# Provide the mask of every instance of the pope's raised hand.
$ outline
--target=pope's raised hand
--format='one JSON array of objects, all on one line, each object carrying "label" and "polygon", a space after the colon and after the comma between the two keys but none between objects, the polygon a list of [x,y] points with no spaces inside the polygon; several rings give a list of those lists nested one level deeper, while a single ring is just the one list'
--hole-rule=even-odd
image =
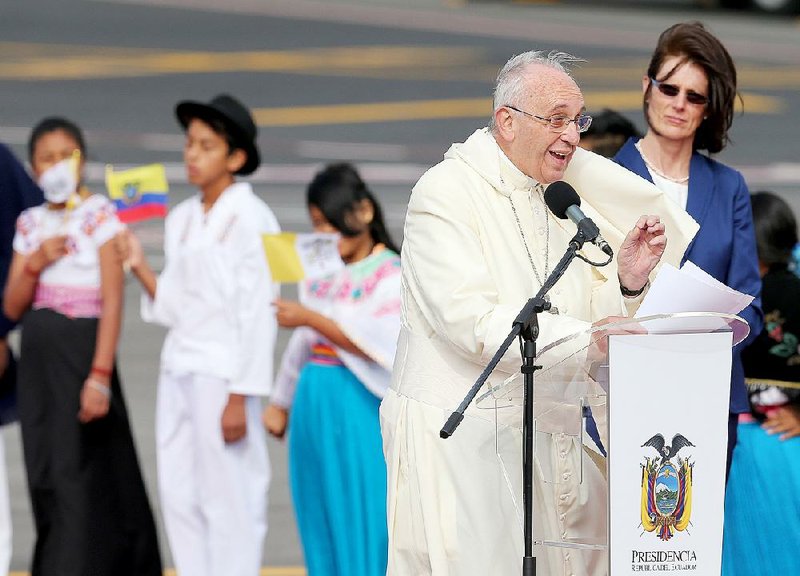
[{"label": "pope's raised hand", "polygon": [[617,254],[618,272],[621,285],[630,290],[637,290],[643,287],[647,282],[649,275],[661,259],[667,244],[664,225],[656,215],[643,215],[637,221],[633,228],[626,236]]}]

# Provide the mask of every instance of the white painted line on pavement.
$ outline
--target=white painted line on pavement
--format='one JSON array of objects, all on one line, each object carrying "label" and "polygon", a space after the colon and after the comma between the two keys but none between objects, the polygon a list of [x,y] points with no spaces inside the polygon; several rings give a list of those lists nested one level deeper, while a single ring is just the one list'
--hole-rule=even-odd
[{"label": "white painted line on pavement", "polygon": [[[313,177],[316,172],[321,169],[324,163],[305,163],[303,164],[262,164],[253,175],[248,176],[245,180],[257,184],[307,184]],[[419,178],[429,167],[428,165],[405,163],[382,163],[374,163],[360,164],[358,168],[365,181],[375,184],[382,184],[405,185],[415,183]],[[186,177],[185,168],[183,162],[161,162],[165,167],[168,182],[175,184],[188,184]],[[86,166],[86,178],[89,183],[103,183],[106,164],[95,162],[89,162]],[[115,170],[122,170],[135,166],[128,164],[114,164]]]},{"label": "white painted line on pavement", "polygon": [[[375,184],[402,185],[412,186],[430,166],[421,164],[407,163],[391,163],[382,162],[359,164],[358,168],[365,181]],[[258,184],[307,184],[318,170],[322,167],[324,163],[305,163],[303,164],[262,164],[260,168],[245,180]],[[769,184],[800,187],[800,163],[775,163],[762,166],[733,166],[744,175],[745,179],[751,187],[756,184],[765,185]],[[167,177],[170,182],[177,184],[187,184],[183,162],[164,162]],[[106,165],[99,163],[87,163],[87,181],[92,182],[102,182]],[[124,169],[133,165],[115,165],[115,169]]]},{"label": "white painted line on pavement", "polygon": [[[411,163],[391,160],[401,160],[407,156],[408,146],[376,143],[352,143],[317,141],[298,141],[296,151],[299,157],[320,158],[320,162],[262,164],[260,168],[246,180],[259,184],[307,184],[316,172],[325,164],[324,160],[348,158],[357,163],[364,179],[374,184],[397,185],[413,185],[430,166],[425,164]],[[800,186],[800,162],[779,162],[759,166],[743,165],[733,166],[742,172],[749,186],[760,185]],[[133,134],[127,141],[134,146],[153,151],[176,152],[182,150],[184,139],[183,135],[150,133]],[[31,128],[0,126],[0,142],[13,145],[26,145]],[[187,184],[183,162],[164,162],[168,180],[175,184]],[[98,162],[88,162],[86,170],[87,181],[95,184],[104,182],[105,164]],[[119,170],[134,166],[134,164],[115,164],[114,168]],[[89,132],[90,141],[93,134]]]},{"label": "white painted line on pavement", "polygon": [[300,141],[296,147],[296,153],[303,158],[328,159],[335,159],[348,158],[356,160],[402,161],[408,157],[408,147],[404,145],[369,143],[357,143],[310,141]]}]

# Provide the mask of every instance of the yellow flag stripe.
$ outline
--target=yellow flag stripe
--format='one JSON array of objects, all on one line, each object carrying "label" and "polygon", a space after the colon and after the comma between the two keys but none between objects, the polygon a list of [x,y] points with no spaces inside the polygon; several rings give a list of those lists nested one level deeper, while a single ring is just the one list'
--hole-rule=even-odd
[{"label": "yellow flag stripe", "polygon": [[655,528],[655,523],[652,522],[648,513],[648,488],[650,468],[650,463],[648,462],[647,466],[642,468],[641,493],[641,501],[640,505],[641,509],[641,513],[640,518],[643,529],[648,532],[652,532]]},{"label": "yellow flag stripe", "polygon": [[270,269],[273,281],[281,283],[293,283],[301,281],[305,276],[305,271],[296,248],[296,233],[285,232],[278,234],[266,234],[262,235],[263,246]]},{"label": "yellow flag stripe", "polygon": [[110,199],[126,199],[125,189],[128,184],[135,184],[138,193],[168,193],[168,183],[166,177],[166,172],[163,164],[151,164],[120,171],[114,171],[112,166],[107,166],[106,173],[106,186]]},{"label": "yellow flag stripe", "polygon": [[686,530],[691,520],[692,504],[692,475],[693,469],[684,459],[682,466],[685,474],[685,502],[683,514],[678,518],[675,526],[677,530],[681,531]]}]

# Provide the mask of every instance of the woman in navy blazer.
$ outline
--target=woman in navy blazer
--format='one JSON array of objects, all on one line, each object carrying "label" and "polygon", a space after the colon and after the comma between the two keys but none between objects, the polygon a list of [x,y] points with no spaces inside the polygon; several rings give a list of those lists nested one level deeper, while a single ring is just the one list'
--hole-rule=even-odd
[{"label": "woman in navy blazer", "polygon": [[731,385],[728,454],[728,468],[736,441],[736,425],[739,414],[749,410],[740,355],[741,350],[761,332],[763,321],[760,300],[760,278],[748,188],[741,173],[698,152],[703,149],[712,154],[722,150],[728,142],[727,134],[732,122],[736,95],[736,71],[732,59],[722,44],[700,22],[675,24],[662,33],[643,81],[644,111],[648,126],[647,134],[640,140],[629,139],[615,157],[615,161],[653,183],[684,208],[700,224],[701,228],[683,256],[728,286],[756,298],[740,315],[750,324],[750,336],[734,349]]}]

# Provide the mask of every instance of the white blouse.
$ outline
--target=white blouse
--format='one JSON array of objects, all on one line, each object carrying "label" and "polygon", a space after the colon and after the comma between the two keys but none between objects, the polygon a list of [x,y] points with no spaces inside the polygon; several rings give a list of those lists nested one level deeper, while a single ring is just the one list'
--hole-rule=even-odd
[{"label": "white blouse", "polygon": [[331,277],[308,281],[300,285],[301,303],[333,320],[344,333],[368,358],[357,355],[335,346],[313,329],[304,326],[295,330],[283,356],[270,402],[285,408],[291,407],[298,378],[303,367],[311,356],[311,349],[314,344],[323,342],[332,346],[343,363],[369,391],[382,399],[389,385],[400,328],[400,257],[390,250],[385,250],[350,265]]},{"label": "white blouse", "polygon": [[125,227],[118,219],[113,205],[105,196],[91,195],[73,208],[52,211],[46,204],[26,209],[18,218],[13,245],[15,252],[28,256],[35,252],[46,239],[60,235],[67,235],[67,254],[42,270],[32,305],[34,309],[46,308],[53,309],[71,317],[97,317],[101,313],[99,249]]},{"label": "white blouse", "polygon": [[688,198],[688,184],[681,184],[662,177],[658,174],[654,172],[648,167],[648,171],[650,174],[654,184],[665,193],[665,195],[683,209],[686,209]]}]

